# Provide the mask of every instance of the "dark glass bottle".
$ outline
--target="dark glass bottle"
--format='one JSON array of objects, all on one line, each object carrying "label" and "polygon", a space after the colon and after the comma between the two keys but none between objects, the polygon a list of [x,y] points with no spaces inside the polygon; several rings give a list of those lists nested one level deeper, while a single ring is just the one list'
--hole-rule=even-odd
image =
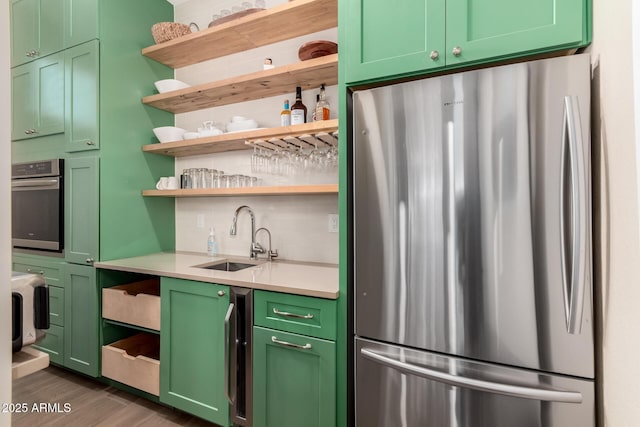
[{"label": "dark glass bottle", "polygon": [[302,103],[301,87],[297,85],[296,90],[296,98],[295,103],[291,107],[291,124],[293,125],[307,123],[307,107]]}]

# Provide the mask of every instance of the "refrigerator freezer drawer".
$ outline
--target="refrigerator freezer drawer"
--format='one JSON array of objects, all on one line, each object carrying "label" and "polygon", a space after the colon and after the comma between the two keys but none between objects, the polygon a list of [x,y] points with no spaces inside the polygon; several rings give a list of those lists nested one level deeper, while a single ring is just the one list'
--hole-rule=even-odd
[{"label": "refrigerator freezer drawer", "polygon": [[356,338],[356,425],[369,427],[382,426],[497,427],[586,427],[595,426],[594,385],[592,381],[485,363]]}]

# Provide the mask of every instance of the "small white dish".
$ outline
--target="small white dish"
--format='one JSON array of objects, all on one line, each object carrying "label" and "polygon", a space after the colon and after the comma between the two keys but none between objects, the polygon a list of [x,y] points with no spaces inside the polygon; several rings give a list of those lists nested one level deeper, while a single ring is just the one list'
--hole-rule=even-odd
[{"label": "small white dish", "polygon": [[154,84],[159,93],[163,93],[177,90],[190,87],[190,85],[181,81],[173,79],[165,79],[154,82]]},{"label": "small white dish", "polygon": [[233,122],[227,123],[226,128],[227,132],[233,132],[254,129],[258,127],[258,123],[254,120],[250,119],[251,120],[246,120],[237,122]]},{"label": "small white dish", "polygon": [[182,140],[183,136],[186,131],[185,129],[180,128],[172,126],[162,126],[164,127],[159,127],[152,129],[155,135],[161,143],[171,142],[176,141]]},{"label": "small white dish", "polygon": [[264,127],[257,127],[255,128],[248,129],[244,129],[233,131],[228,131],[225,133],[230,134],[236,133],[243,132],[251,130],[257,130],[268,129]]},{"label": "small white dish", "polygon": [[220,135],[224,133],[223,131],[217,128],[206,129],[202,128],[198,128],[198,133],[199,137],[203,137]]},{"label": "small white dish", "polygon": [[245,121],[249,120],[251,120],[247,118],[242,116],[234,116],[231,118],[231,122],[236,123]]},{"label": "small white dish", "polygon": [[186,140],[198,138],[200,136],[198,132],[185,132],[183,135],[183,139]]}]

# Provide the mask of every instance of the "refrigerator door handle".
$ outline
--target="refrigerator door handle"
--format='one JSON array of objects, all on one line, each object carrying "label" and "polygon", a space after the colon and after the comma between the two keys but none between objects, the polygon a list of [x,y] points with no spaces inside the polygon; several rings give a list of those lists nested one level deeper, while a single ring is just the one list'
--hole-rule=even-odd
[{"label": "refrigerator door handle", "polygon": [[[585,157],[582,149],[584,142],[580,120],[578,99],[574,96],[564,96],[564,113],[562,142],[561,177],[565,177],[565,152],[569,154],[571,205],[571,263],[567,262],[565,249],[566,245],[565,236],[565,188],[562,179],[560,186],[560,233],[562,252],[562,268],[563,290],[567,331],[570,334],[580,334],[584,305],[584,296],[587,277],[586,270],[588,265],[587,258],[587,218],[588,202],[586,194]],[[571,279],[568,278],[569,267],[571,272]]]},{"label": "refrigerator door handle", "polygon": [[234,303],[230,303],[228,310],[225,316],[224,325],[224,389],[225,395],[229,403],[233,405],[235,399],[230,396],[229,387],[230,383],[229,372],[230,368],[229,357],[229,350],[230,328],[230,320],[233,313],[235,307]]},{"label": "refrigerator door handle", "polygon": [[454,375],[436,370],[400,361],[369,348],[361,348],[361,354],[365,357],[375,362],[400,371],[407,374],[414,375],[427,379],[463,388],[527,399],[567,403],[582,403],[583,399],[581,392],[546,389],[501,383],[476,379]]}]

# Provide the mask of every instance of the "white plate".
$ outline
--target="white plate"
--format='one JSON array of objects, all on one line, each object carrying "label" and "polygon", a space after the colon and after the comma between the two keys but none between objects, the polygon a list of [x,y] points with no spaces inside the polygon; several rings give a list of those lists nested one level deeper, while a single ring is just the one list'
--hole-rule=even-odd
[{"label": "white plate", "polygon": [[258,128],[244,129],[245,130],[229,131],[225,133],[230,134],[243,132],[246,132],[255,130],[268,129],[264,127],[256,127]]}]

